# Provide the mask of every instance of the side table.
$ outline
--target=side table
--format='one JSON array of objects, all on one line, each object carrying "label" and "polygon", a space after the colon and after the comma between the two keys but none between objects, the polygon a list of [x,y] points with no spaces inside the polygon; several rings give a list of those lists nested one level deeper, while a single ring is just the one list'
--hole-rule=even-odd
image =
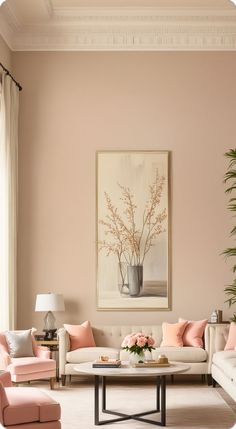
[{"label": "side table", "polygon": [[51,357],[56,361],[56,378],[58,382],[59,380],[59,340],[55,339],[56,340],[47,340],[41,339],[43,340],[37,339],[37,335],[35,338],[37,344],[39,345],[48,347],[51,353]]}]

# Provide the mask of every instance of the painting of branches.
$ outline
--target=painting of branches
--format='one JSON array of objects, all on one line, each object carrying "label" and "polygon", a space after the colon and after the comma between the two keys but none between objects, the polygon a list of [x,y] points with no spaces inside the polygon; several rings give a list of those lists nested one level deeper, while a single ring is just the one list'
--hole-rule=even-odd
[{"label": "painting of branches", "polygon": [[97,152],[97,296],[99,309],[169,309],[169,293],[170,289],[169,278],[169,241],[168,232],[169,218],[168,195],[169,189],[168,152],[139,151],[141,152]]}]

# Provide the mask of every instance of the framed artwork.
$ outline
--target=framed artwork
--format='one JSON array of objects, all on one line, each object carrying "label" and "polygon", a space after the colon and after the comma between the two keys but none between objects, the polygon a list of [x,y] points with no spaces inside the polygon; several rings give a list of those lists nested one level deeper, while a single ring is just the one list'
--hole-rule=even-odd
[{"label": "framed artwork", "polygon": [[169,226],[170,222],[169,195],[169,152],[165,151],[104,151],[97,153],[96,165],[97,169],[97,306],[98,310],[170,310],[170,285]]}]

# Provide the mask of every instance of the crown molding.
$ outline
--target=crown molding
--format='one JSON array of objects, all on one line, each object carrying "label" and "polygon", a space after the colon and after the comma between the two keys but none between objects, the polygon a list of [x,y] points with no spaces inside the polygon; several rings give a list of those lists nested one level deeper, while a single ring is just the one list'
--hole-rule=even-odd
[{"label": "crown molding", "polygon": [[0,33],[13,51],[89,51],[93,50],[136,51],[140,50],[155,51],[175,50],[179,51],[210,50],[236,50],[236,8],[216,8],[212,9],[188,8],[183,9],[159,7],[131,8],[125,7],[121,8],[65,7],[53,7],[53,0],[42,0],[45,5],[45,20],[36,24],[25,25],[15,14],[13,10],[7,5],[3,7],[0,13]]}]

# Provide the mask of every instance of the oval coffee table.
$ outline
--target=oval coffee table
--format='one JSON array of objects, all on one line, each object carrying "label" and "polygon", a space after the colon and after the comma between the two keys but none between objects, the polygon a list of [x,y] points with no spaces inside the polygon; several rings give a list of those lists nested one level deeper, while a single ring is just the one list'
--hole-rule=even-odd
[{"label": "oval coffee table", "polygon": [[[94,425],[103,425],[125,420],[132,419],[147,423],[149,423],[160,426],[166,426],[166,376],[185,372],[191,367],[185,363],[170,362],[170,366],[166,367],[151,367],[139,368],[131,367],[128,365],[123,365],[119,368],[92,368],[93,362],[89,362],[87,363],[77,364],[74,369],[80,373],[84,373],[90,375],[94,375],[94,392],[95,396],[94,405]],[[156,377],[156,409],[140,413],[137,413],[129,415],[119,412],[108,410],[106,407],[106,377],[127,377]],[[102,412],[118,416],[119,417],[106,420],[100,420],[99,415],[99,391],[100,377],[102,380]],[[156,421],[144,418],[144,416],[155,413],[160,413],[160,421]]]}]

